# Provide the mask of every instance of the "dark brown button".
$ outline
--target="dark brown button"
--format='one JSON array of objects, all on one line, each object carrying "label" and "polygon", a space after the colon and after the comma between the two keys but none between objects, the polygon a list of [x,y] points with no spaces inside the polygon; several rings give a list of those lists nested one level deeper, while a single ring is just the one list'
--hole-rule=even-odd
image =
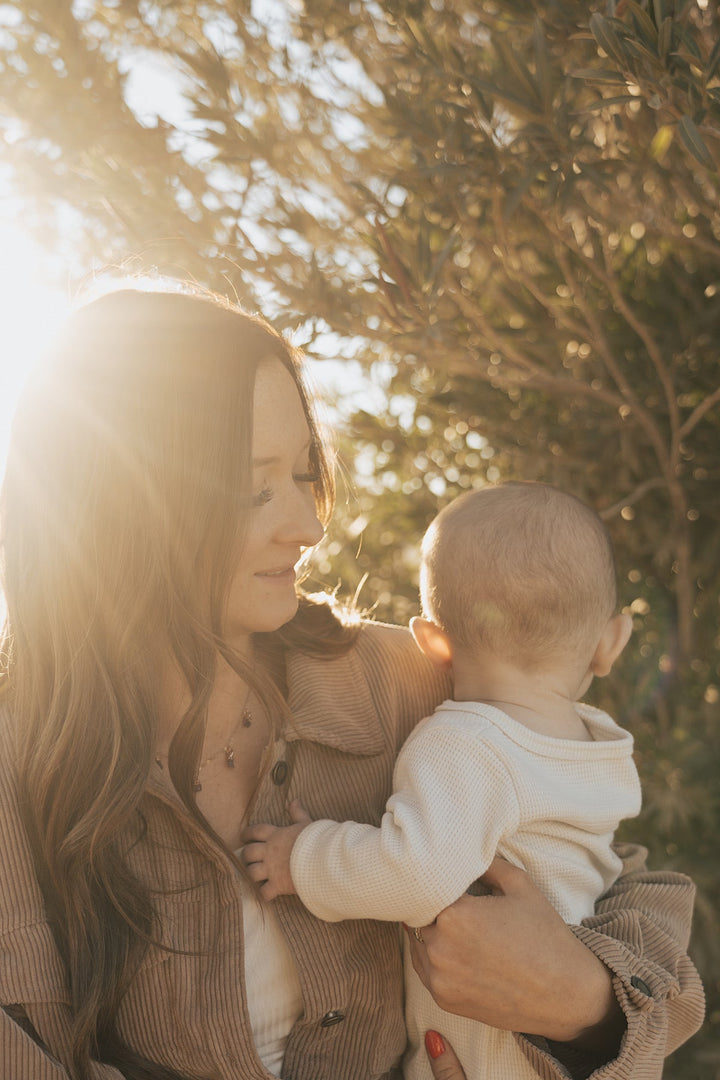
[{"label": "dark brown button", "polygon": [[320,1022],[320,1025],[325,1028],[333,1026],[338,1023],[343,1021],[345,1018],[345,1014],[338,1010],[332,1010],[327,1012]]},{"label": "dark brown button", "polygon": [[648,997],[652,997],[652,993],[647,983],[637,975],[631,976],[630,982],[633,987]]},{"label": "dark brown button", "polygon": [[274,766],[271,773],[272,782],[277,786],[281,786],[286,782],[288,775],[288,766],[286,760],[278,760]]}]

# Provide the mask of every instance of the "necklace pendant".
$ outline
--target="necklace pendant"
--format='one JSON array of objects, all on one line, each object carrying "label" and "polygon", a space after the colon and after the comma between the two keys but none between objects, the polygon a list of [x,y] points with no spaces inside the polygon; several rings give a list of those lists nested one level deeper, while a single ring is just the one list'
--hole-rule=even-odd
[{"label": "necklace pendant", "polygon": [[196,772],[193,778],[193,789],[196,794],[202,790],[202,784],[199,779],[199,772]]},{"label": "necklace pendant", "polygon": [[250,727],[252,723],[252,714],[249,709],[244,709],[242,716],[242,727],[246,728]]},{"label": "necklace pendant", "polygon": [[229,745],[225,747],[223,752],[225,757],[225,761],[226,767],[231,769],[235,767],[234,754],[234,748]]}]

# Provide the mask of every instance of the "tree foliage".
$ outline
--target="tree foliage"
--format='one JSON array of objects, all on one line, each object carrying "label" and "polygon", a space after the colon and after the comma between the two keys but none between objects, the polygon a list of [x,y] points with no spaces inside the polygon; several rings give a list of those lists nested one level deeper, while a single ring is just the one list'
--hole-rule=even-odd
[{"label": "tree foliage", "polygon": [[[645,793],[644,817],[627,831],[651,847],[651,862],[692,872],[700,887],[694,954],[705,978],[710,1002],[708,1030],[670,1060],[668,1077],[720,1075],[717,865],[718,784],[720,449],[720,306],[720,18],[715,5],[667,0],[527,3],[522,0],[305,0],[304,5],[240,0],[77,0],[73,5],[29,0],[0,8],[0,91],[6,139],[0,165],[19,181],[29,220],[60,246],[83,247],[87,266],[124,259],[201,281],[271,313],[279,327],[299,329],[311,350],[332,330],[339,354],[358,357],[387,382],[388,406],[380,416],[357,410],[342,441],[354,475],[315,573],[351,592],[367,576],[360,597],[382,616],[404,620],[416,610],[414,571],[418,538],[439,506],[465,488],[502,478],[537,478],[567,487],[600,509],[616,541],[622,602],[633,613],[637,631],[620,673],[594,692],[635,733]],[[170,103],[138,101],[139,72],[172,72]],[[83,223],[84,236],[71,235],[67,221]]]}]

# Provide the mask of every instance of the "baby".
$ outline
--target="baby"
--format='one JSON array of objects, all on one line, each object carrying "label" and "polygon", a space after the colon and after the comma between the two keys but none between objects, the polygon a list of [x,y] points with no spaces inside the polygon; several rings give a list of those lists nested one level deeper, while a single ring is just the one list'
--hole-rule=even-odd
[{"label": "baby", "polygon": [[[632,759],[632,737],[603,712],[578,702],[595,676],[607,675],[631,636],[631,617],[617,613],[613,556],[606,530],[596,514],[574,497],[543,484],[511,483],[464,494],[441,512],[429,528],[422,547],[421,589],[424,617],[413,619],[410,628],[419,647],[435,664],[452,672],[454,695],[414,729],[397,758],[391,795],[379,828],[356,822],[310,821],[295,808],[295,824],[285,828],[257,824],[246,831],[245,862],[264,899],[295,892],[314,915],[328,921],[363,918],[400,921],[421,928],[468,889],[497,854],[526,870],[568,923],[575,924],[593,912],[595,901],[614,881],[622,865],[611,846],[619,819],[635,816],[640,810],[640,785]],[[440,1011],[414,972],[406,949],[406,1008],[409,1043],[403,1070],[409,1080],[431,1077],[423,1046],[426,1029],[441,1031],[453,1045],[471,1080],[520,1080],[537,1076],[512,1033]]]}]

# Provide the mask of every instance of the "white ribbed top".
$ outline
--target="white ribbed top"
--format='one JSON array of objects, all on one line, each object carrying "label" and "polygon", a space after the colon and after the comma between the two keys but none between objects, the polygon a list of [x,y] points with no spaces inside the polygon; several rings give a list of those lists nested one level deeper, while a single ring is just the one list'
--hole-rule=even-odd
[{"label": "white ribbed top", "polygon": [[280,1076],[288,1035],[303,1012],[303,1002],[298,974],[289,949],[272,906],[259,902],[247,882],[239,881],[242,903],[245,951],[245,979],[248,1011],[253,1037],[258,1055],[265,1066],[274,1076]]}]

